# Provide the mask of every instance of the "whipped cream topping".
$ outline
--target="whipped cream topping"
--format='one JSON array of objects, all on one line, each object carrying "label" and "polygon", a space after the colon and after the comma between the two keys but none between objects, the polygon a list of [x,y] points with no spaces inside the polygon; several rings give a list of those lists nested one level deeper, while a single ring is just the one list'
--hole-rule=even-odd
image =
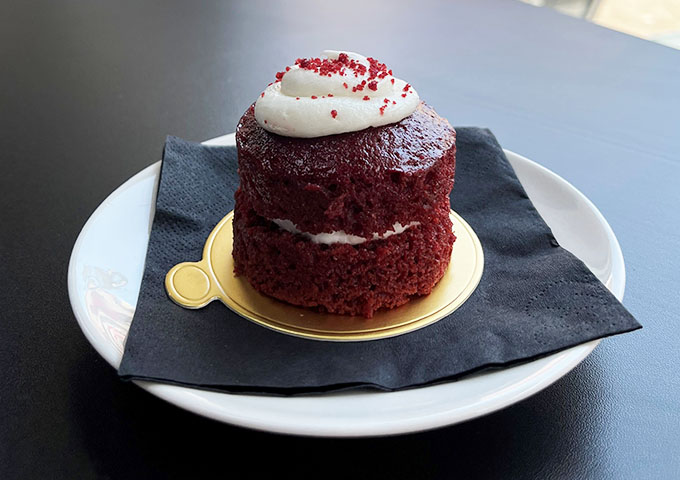
[{"label": "whipped cream topping", "polygon": [[411,227],[420,225],[420,222],[414,221],[404,225],[398,222],[393,225],[392,230],[388,230],[382,234],[373,233],[371,238],[366,238],[341,231],[336,231],[329,233],[322,233],[316,234],[300,231],[292,221],[285,219],[272,219],[273,222],[282,229],[294,234],[300,234],[314,243],[327,244],[333,244],[337,243],[355,245],[363,243],[370,240],[377,240],[389,238],[390,236],[402,233]]},{"label": "whipped cream topping", "polygon": [[419,96],[410,84],[392,76],[392,72],[383,64],[372,58],[367,58],[356,53],[327,50],[323,52],[327,59],[298,59],[295,64],[278,73],[276,82],[269,85],[255,103],[255,117],[260,126],[269,131],[284,136],[309,138],[355,131],[397,122],[413,113],[420,102]]}]

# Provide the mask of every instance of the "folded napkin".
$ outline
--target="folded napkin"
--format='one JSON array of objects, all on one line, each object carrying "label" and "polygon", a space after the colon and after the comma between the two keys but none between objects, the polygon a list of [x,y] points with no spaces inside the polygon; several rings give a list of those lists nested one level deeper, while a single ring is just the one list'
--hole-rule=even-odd
[{"label": "folded napkin", "polygon": [[235,147],[210,147],[170,137],[166,141],[155,213],[141,288],[119,373],[122,378],[148,380],[222,391],[273,394],[296,394],[364,387],[397,390],[451,380],[486,367],[498,367],[528,360],[598,338],[634,330],[642,327],[578,258],[559,246],[545,222],[536,211],[493,135],[486,129],[458,128],[456,178],[450,205],[474,228],[483,246],[485,261],[483,277],[475,292],[458,310],[432,325],[401,336],[367,342],[329,342],[298,338],[278,333],[248,321],[217,301],[200,310],[187,310],[175,304],[167,296],[164,286],[165,275],[176,263],[201,260],[204,243],[214,226],[234,207],[234,192],[239,184]]}]

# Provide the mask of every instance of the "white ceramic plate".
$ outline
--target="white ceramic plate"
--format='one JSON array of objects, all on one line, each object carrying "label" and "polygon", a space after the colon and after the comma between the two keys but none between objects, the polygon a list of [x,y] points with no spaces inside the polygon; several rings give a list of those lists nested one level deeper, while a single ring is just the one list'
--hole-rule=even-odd
[{"label": "white ceramic plate", "polygon": [[[136,382],[153,394],[190,411],[224,422],[257,429],[286,433],[321,436],[357,436],[384,435],[418,431],[456,423],[492,412],[521,400],[543,389],[570,371],[596,347],[599,341],[592,341],[544,358],[514,367],[469,376],[455,382],[398,392],[351,392],[292,397],[273,397],[219,393],[149,382]],[[86,223],[75,244],[70,261],[68,276],[69,295],[76,318],[90,343],[116,369],[119,364],[140,286],[160,167],[159,161],[134,176],[110,195],[97,209]],[[625,284],[625,272],[621,249],[609,225],[593,204],[573,186],[547,169],[519,155],[506,151],[507,156],[537,209],[550,226],[560,244],[582,259],[602,282],[621,300]],[[234,134],[204,142],[211,145],[234,145]]]}]

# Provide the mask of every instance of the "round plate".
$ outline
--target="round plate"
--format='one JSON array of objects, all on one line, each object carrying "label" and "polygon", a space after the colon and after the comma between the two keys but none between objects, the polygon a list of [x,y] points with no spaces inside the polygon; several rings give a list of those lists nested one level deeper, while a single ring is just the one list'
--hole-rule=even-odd
[{"label": "round plate", "polygon": [[404,334],[429,325],[452,313],[466,301],[478,285],[483,271],[483,252],[481,244],[473,229],[455,211],[450,211],[450,216],[457,238],[453,246],[450,263],[455,268],[448,268],[438,283],[428,295],[417,298],[398,308],[377,311],[372,318],[324,313],[284,303],[257,292],[244,277],[233,275],[234,267],[232,252],[233,236],[232,222],[234,214],[232,210],[215,226],[205,242],[202,258],[199,262],[183,262],[172,267],[166,275],[165,286],[170,298],[181,306],[193,309],[200,308],[215,300],[219,300],[239,315],[260,325],[287,334],[317,340],[340,341],[369,341]]},{"label": "round plate", "polygon": [[[149,382],[136,382],[151,393],[190,411],[224,422],[268,431],[317,436],[356,436],[383,435],[419,431],[459,422],[489,413],[519,401],[543,389],[570,371],[596,347],[599,341],[592,341],[516,367],[475,374],[454,382],[396,392],[352,391],[309,396],[281,397],[227,394]],[[158,161],[134,176],[109,196],[95,211],[85,225],[75,244],[69,266],[68,279],[69,295],[74,313],[86,337],[99,353],[116,369],[119,364],[141,281],[160,168]],[[543,167],[507,150],[507,156],[537,209],[552,229],[560,244],[582,259],[599,279],[621,300],[625,284],[625,270],[620,246],[606,220],[587,198],[565,180]],[[234,135],[230,134],[205,143],[212,145],[234,145]]]}]

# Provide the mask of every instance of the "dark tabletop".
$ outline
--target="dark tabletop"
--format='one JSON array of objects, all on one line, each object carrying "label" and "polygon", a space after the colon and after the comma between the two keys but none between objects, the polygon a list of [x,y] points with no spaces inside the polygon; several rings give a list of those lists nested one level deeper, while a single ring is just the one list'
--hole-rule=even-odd
[{"label": "dark tabletop", "polygon": [[[196,472],[230,474],[243,468],[253,474],[323,476],[329,473],[365,477],[562,478],[680,478],[680,330],[678,326],[680,204],[680,52],[554,13],[510,1],[250,2],[28,2],[16,0],[0,3],[0,269],[0,338],[0,478],[118,478],[185,477]],[[570,181],[598,206],[619,238],[628,268],[625,304],[645,327],[642,331],[605,340],[581,365],[549,388],[505,410],[462,424],[422,433],[380,439],[311,439],[262,433],[221,424],[183,411],[118,378],[115,371],[96,353],[80,331],[69,304],[65,277],[70,253],[81,227],[98,204],[123,181],[159,158],[166,133],[200,141],[233,131],[239,116],[278,70],[298,56],[313,56],[327,48],[354,50],[382,59],[455,125],[490,126],[503,146],[538,161]]]}]

